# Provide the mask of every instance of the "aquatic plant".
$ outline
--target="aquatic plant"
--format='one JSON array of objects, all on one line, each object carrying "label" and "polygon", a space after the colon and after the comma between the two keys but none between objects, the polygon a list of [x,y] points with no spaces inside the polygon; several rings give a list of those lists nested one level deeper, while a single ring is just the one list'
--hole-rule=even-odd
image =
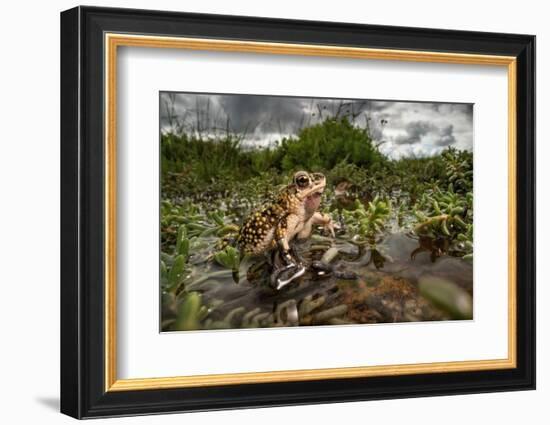
[{"label": "aquatic plant", "polygon": [[447,190],[443,191],[437,188],[431,193],[425,193],[420,200],[414,207],[414,214],[417,219],[413,232],[420,237],[428,237],[434,239],[444,239],[450,241],[448,251],[457,255],[469,257],[473,250],[473,216],[472,212],[473,204],[473,192],[468,192],[465,194],[455,193],[451,184]]},{"label": "aquatic plant", "polygon": [[344,209],[343,214],[349,234],[353,235],[351,240],[355,243],[367,243],[374,244],[377,235],[384,231],[385,225],[390,215],[390,208],[388,203],[376,197],[373,201],[369,202],[367,207],[357,199],[355,202],[355,209],[349,211]]},{"label": "aquatic plant", "polygon": [[239,269],[240,259],[240,254],[238,250],[232,246],[228,245],[222,250],[216,253],[214,256],[215,261],[219,264],[224,267],[235,271]]},{"label": "aquatic plant", "polygon": [[473,184],[473,156],[471,152],[464,151],[460,151],[455,148],[449,147],[441,155],[441,156],[445,164],[445,173],[446,181],[450,186],[454,192],[464,193],[472,190]]}]

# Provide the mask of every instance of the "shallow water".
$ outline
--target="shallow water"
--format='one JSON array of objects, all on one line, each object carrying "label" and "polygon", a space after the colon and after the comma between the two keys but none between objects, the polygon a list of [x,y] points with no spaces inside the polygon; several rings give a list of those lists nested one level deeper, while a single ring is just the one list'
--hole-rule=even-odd
[{"label": "shallow water", "polygon": [[[296,249],[308,267],[305,274],[277,292],[268,285],[271,270],[264,257],[244,258],[237,273],[223,268],[208,258],[208,252],[214,251],[215,237],[205,241],[205,249],[189,258],[193,266],[192,275],[198,277],[184,289],[200,293],[203,305],[209,306],[209,312],[201,326],[205,329],[265,327],[374,323],[460,319],[471,319],[471,299],[473,292],[473,268],[471,262],[444,254],[434,246],[404,233],[393,233],[376,242],[376,248],[361,248],[340,236],[333,238],[314,235],[307,241],[296,244]],[[323,263],[327,270],[320,271],[310,266],[315,261]],[[163,320],[170,316],[169,307],[164,307]]]}]

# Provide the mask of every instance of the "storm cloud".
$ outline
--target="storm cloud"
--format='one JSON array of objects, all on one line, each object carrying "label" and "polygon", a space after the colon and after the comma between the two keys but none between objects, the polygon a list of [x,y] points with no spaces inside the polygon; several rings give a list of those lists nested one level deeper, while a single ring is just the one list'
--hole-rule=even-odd
[{"label": "storm cloud", "polygon": [[452,124],[449,124],[449,125],[443,128],[440,132],[440,138],[437,142],[436,140],[436,145],[441,146],[450,146],[455,144],[456,143],[456,139],[453,133],[453,128],[454,128]]},{"label": "storm cloud", "polygon": [[431,132],[437,131],[437,127],[429,122],[425,121],[414,121],[406,124],[405,129],[406,134],[400,135],[395,138],[394,142],[399,145],[404,144],[411,144],[420,143],[425,136]]},{"label": "storm cloud", "polygon": [[301,129],[321,122],[330,117],[346,117],[357,127],[366,128],[383,153],[393,158],[408,156],[428,156],[436,154],[448,146],[471,150],[473,145],[473,105],[468,104],[370,100],[314,98],[231,94],[209,94],[160,92],[160,124],[162,132],[186,133],[212,137],[234,134],[239,135],[249,147],[264,147],[273,145],[284,137],[296,136]]}]

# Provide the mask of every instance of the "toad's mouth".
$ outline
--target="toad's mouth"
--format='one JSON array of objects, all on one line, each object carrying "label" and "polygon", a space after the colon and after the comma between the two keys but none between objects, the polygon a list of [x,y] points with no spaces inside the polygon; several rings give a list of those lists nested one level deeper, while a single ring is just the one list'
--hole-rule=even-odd
[{"label": "toad's mouth", "polygon": [[305,201],[305,205],[306,209],[312,211],[317,210],[320,205],[323,192],[323,188],[319,190],[306,197]]}]

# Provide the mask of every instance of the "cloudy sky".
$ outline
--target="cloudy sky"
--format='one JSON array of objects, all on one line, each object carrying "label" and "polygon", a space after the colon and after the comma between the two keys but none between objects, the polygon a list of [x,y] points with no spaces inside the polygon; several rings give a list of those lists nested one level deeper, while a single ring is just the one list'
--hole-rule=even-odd
[{"label": "cloudy sky", "polygon": [[400,102],[396,101],[331,99],[248,95],[229,95],[161,92],[160,100],[161,131],[193,133],[208,137],[223,136],[228,132],[242,136],[245,144],[249,146],[270,146],[283,137],[294,136],[303,128],[320,122],[328,117],[346,116],[357,126],[363,128],[368,126],[372,137],[379,145],[382,152],[393,158],[434,155],[448,146],[471,150],[473,145],[473,106],[469,104]]}]

